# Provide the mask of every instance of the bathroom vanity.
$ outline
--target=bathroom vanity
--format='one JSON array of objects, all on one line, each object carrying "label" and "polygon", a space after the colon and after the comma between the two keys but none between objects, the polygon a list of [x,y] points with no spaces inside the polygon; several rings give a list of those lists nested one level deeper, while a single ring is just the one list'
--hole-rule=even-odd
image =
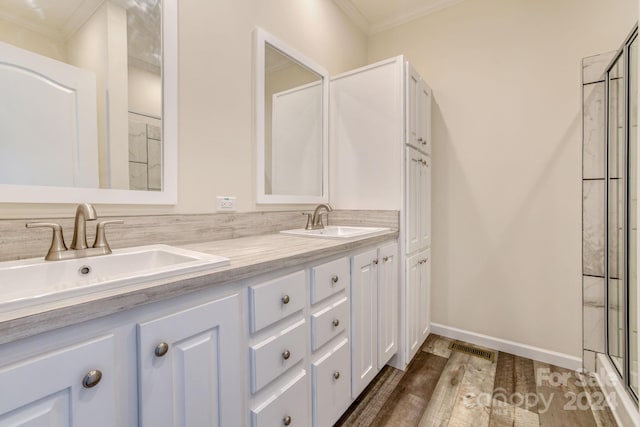
[{"label": "bathroom vanity", "polygon": [[368,236],[345,239],[310,238],[276,234],[194,244],[183,248],[229,258],[229,265],[166,279],[155,280],[0,313],[0,427],[39,422],[48,425],[114,426],[120,425],[327,426],[332,425],[398,349],[398,260],[397,231],[381,231]]}]

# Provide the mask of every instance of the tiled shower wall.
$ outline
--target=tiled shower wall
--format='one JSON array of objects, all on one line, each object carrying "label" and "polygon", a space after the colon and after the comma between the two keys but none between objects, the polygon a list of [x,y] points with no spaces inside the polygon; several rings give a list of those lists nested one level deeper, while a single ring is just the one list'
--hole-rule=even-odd
[{"label": "tiled shower wall", "polygon": [[606,159],[605,152],[605,72],[616,51],[584,58],[582,64],[583,134],[583,267],[583,363],[585,370],[595,372],[595,352],[605,353],[605,320],[606,316],[605,295],[605,186],[606,171],[605,164]]}]

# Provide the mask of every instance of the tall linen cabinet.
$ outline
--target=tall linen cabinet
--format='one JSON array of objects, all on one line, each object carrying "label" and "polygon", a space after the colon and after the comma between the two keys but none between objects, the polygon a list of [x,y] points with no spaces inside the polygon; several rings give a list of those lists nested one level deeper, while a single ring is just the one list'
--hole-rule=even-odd
[{"label": "tall linen cabinet", "polygon": [[[430,326],[431,214],[431,90],[403,55],[363,67],[334,77],[330,86],[330,200],[333,208],[360,210],[396,210],[400,212],[400,232],[398,306],[398,322],[399,352],[389,363],[400,368],[406,367],[428,335]],[[391,302],[387,299],[378,299],[378,308]]]}]

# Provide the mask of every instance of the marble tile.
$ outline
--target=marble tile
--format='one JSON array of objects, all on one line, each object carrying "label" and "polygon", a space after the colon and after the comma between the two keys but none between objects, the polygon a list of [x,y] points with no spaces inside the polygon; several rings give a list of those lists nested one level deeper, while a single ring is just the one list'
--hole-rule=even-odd
[{"label": "marble tile", "polygon": [[591,373],[595,373],[596,371],[596,364],[595,360],[596,353],[592,351],[587,350],[583,350],[583,367],[585,371]]},{"label": "marble tile", "polygon": [[588,57],[582,59],[582,78],[583,84],[586,84],[604,80],[604,73],[607,67],[613,58],[617,51],[613,51]]},{"label": "marble tile", "polygon": [[147,124],[147,138],[160,141],[161,139],[161,126],[157,125]]},{"label": "marble tile", "polygon": [[605,279],[601,277],[583,276],[583,348],[592,351],[601,352],[605,352],[605,304],[604,300],[605,294]]},{"label": "marble tile", "polygon": [[132,190],[147,190],[148,188],[147,164],[145,163],[129,162],[129,188]]},{"label": "marble tile", "polygon": [[162,144],[159,140],[148,139],[148,188],[151,190],[162,190]]},{"label": "marble tile", "polygon": [[143,123],[129,121],[129,161],[145,163],[147,162],[147,148],[146,125]]},{"label": "marble tile", "polygon": [[583,274],[595,276],[604,276],[605,233],[604,188],[604,180],[589,180],[583,182]]},{"label": "marble tile", "polygon": [[597,83],[589,85],[583,86],[583,178],[587,179],[600,178],[605,178],[605,87],[604,83]]}]

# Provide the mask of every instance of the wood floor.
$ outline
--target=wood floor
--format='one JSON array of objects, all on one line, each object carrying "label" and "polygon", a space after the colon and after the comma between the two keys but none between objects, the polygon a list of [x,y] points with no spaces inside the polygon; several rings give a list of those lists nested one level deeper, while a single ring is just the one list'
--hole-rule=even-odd
[{"label": "wood floor", "polygon": [[491,361],[449,349],[452,340],[431,334],[405,372],[386,366],[338,422],[335,426],[386,426],[401,427],[452,426],[456,427],[479,426],[568,427],[617,426],[603,393],[594,378],[559,367],[501,352]]}]

